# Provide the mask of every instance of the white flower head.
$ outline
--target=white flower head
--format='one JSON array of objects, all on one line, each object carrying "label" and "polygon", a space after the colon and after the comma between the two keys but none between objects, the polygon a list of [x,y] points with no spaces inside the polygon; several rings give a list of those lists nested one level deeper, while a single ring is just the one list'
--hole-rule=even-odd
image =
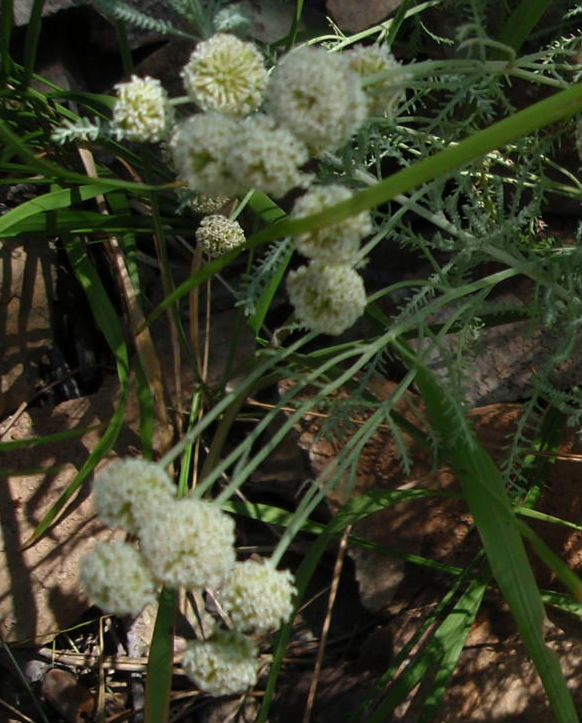
[{"label": "white flower head", "polygon": [[297,317],[312,331],[338,336],[351,326],[363,313],[366,303],[366,296],[362,278],[354,269],[346,265],[326,265],[316,260],[288,274],[287,289]]},{"label": "white flower head", "polygon": [[203,111],[215,110],[229,115],[243,116],[256,111],[262,101],[267,75],[262,56],[253,43],[243,41],[228,33],[218,33],[208,39],[199,43],[182,72],[182,76],[187,93]]},{"label": "white flower head", "polygon": [[160,142],[168,133],[173,120],[173,110],[169,104],[167,95],[160,81],[150,77],[140,78],[134,75],[129,82],[121,83],[114,86],[117,93],[117,97],[113,110],[113,127],[118,135],[129,140],[141,142]]},{"label": "white flower head", "polygon": [[235,540],[233,519],[210,502],[193,498],[183,498],[160,506],[141,528],[140,533],[141,549],[155,577],[166,585],[175,588],[182,586],[189,588],[218,587],[229,573],[235,562],[234,544]]},{"label": "white flower head", "polygon": [[240,246],[245,243],[245,235],[243,230],[239,223],[224,216],[218,215],[210,215],[203,218],[196,232],[195,237],[197,242],[205,253],[212,258],[218,257]]},{"label": "white flower head", "polygon": [[[339,223],[299,234],[295,239],[296,248],[305,256],[330,264],[353,264],[359,248],[360,240],[372,232],[372,221],[368,211],[364,211],[345,219]],[[313,186],[301,197],[297,200],[290,215],[292,219],[300,218],[319,213],[327,208],[350,198],[353,194],[345,187],[335,184],[324,186]]]},{"label": "white flower head", "polygon": [[175,487],[164,470],[155,463],[140,459],[120,459],[110,464],[97,474],[93,483],[96,509],[102,520],[111,527],[121,527],[132,533],[138,533],[143,521],[153,514],[157,506],[175,498]]},{"label": "white flower head", "polygon": [[389,75],[383,80],[378,81],[366,86],[365,90],[368,95],[370,105],[369,110],[372,115],[390,115],[404,98],[406,85],[411,80],[412,76],[394,57],[386,44],[376,45],[359,46],[347,52],[346,55],[350,68],[363,78],[385,71],[389,71]]},{"label": "white flower head", "polygon": [[284,195],[295,186],[304,185],[310,177],[297,169],[308,161],[309,156],[306,146],[300,141],[285,127],[277,127],[275,121],[265,114],[258,113],[244,120],[228,154],[228,164],[232,174],[245,189],[256,188],[277,198]]},{"label": "white flower head", "polygon": [[227,165],[228,152],[233,142],[233,138],[239,127],[239,121],[219,113],[211,112],[193,116],[182,123],[172,137],[170,146],[176,168],[179,174],[192,190],[211,195],[221,195],[236,196],[240,190],[239,184],[233,177]]},{"label": "white flower head", "polygon": [[155,601],[155,583],[139,552],[131,545],[124,542],[117,541],[109,543],[100,543],[90,552],[82,558],[80,574],[81,583],[90,599],[105,611],[120,615],[138,615],[147,604]]},{"label": "white flower head", "polygon": [[215,696],[230,695],[242,692],[255,685],[259,665],[257,648],[251,641],[239,632],[235,631],[218,630],[207,640],[198,640],[191,643],[184,656],[182,665],[187,676],[193,680],[200,690]]},{"label": "white flower head", "polygon": [[293,584],[293,575],[289,570],[279,571],[268,561],[257,562],[251,559],[240,563],[236,563],[221,591],[220,600],[230,616],[236,628],[243,630],[254,630],[260,632],[278,628],[290,617],[293,607],[292,598],[297,591]]},{"label": "white flower head", "polygon": [[304,142],[312,153],[335,149],[347,142],[367,117],[367,97],[361,86],[361,79],[349,66],[343,55],[330,53],[321,48],[302,47],[293,50],[284,56],[269,78],[267,89],[267,102],[270,112],[281,125],[286,125],[298,139]]}]

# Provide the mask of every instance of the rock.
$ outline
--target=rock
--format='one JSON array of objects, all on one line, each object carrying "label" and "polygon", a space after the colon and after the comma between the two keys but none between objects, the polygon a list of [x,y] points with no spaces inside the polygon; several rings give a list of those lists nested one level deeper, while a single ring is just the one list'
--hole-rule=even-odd
[{"label": "rock", "polygon": [[384,20],[402,4],[403,0],[362,0],[356,4],[351,0],[327,0],[326,7],[339,27],[346,32],[356,33],[368,29]]},{"label": "rock", "polygon": [[81,684],[73,674],[63,669],[53,668],[46,673],[42,683],[42,693],[45,700],[69,723],[81,723],[91,718],[96,702],[94,697],[85,686]]}]

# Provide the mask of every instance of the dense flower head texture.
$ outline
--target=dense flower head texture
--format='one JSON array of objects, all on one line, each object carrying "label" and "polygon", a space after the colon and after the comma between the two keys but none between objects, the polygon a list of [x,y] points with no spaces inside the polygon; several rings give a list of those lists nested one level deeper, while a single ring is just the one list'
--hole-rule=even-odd
[{"label": "dense flower head texture", "polygon": [[247,189],[256,188],[276,198],[283,196],[294,187],[305,184],[310,177],[299,171],[299,167],[306,163],[309,157],[307,149],[287,128],[278,126],[273,119],[263,113],[257,113],[244,120],[228,154],[228,164],[232,174],[238,181],[241,187]]},{"label": "dense flower head texture", "polygon": [[252,630],[259,632],[277,629],[289,618],[293,608],[292,599],[297,590],[293,585],[293,576],[289,570],[279,571],[268,561],[248,560],[244,562],[236,563],[221,591],[220,599],[236,628],[243,631]]},{"label": "dense flower head texture", "polygon": [[321,48],[302,47],[293,50],[284,56],[269,78],[266,95],[269,112],[282,125],[286,125],[296,137],[305,143],[311,153],[318,153],[324,150],[333,150],[344,144],[362,124],[367,115],[367,97],[361,86],[360,76],[352,70],[343,55],[330,53]]},{"label": "dense flower head texture", "polygon": [[[352,264],[358,251],[360,240],[372,232],[372,221],[368,211],[364,211],[348,218],[339,223],[306,232],[298,235],[295,240],[296,247],[305,256],[330,264]],[[296,219],[319,213],[327,208],[350,198],[353,194],[345,187],[335,184],[323,186],[313,186],[302,196],[297,200],[289,218]]]},{"label": "dense flower head texture", "polygon": [[177,588],[181,586],[192,588],[219,587],[231,570],[235,561],[234,540],[234,520],[209,501],[188,497],[161,505],[154,509],[151,516],[142,526],[140,532],[141,549],[156,579],[170,587]]},{"label": "dense flower head texture", "polygon": [[393,56],[387,45],[372,45],[355,47],[346,54],[350,68],[363,78],[374,75],[383,71],[388,73],[386,78],[372,83],[365,88],[369,101],[369,113],[376,115],[391,115],[405,96],[405,88],[412,76]]},{"label": "dense flower head texture", "polygon": [[155,601],[155,583],[139,552],[131,545],[124,542],[117,541],[109,543],[100,543],[90,552],[82,558],[80,574],[81,583],[92,602],[107,612],[120,615],[138,615],[147,604]]},{"label": "dense flower head texture", "polygon": [[267,78],[267,73],[261,54],[253,43],[243,41],[229,33],[218,33],[208,39],[199,43],[182,72],[182,76],[187,93],[203,111],[219,111],[227,115],[244,116],[257,110],[262,101]]},{"label": "dense flower head texture", "polygon": [[245,235],[243,230],[238,222],[221,215],[207,215],[201,222],[195,234],[196,241],[202,249],[209,257],[214,258],[218,257],[240,246],[245,243]]},{"label": "dense flower head texture", "polygon": [[318,261],[313,261],[307,266],[303,266],[288,274],[287,289],[298,319],[314,332],[339,335],[351,326],[363,313],[366,303],[366,296],[362,278],[352,267],[345,265],[328,265]]},{"label": "dense flower head texture", "polygon": [[167,95],[160,81],[150,77],[140,78],[134,75],[129,82],[116,84],[117,97],[113,110],[113,127],[118,135],[132,141],[143,142],[158,142],[168,135],[173,119],[173,111],[168,101]]},{"label": "dense flower head texture", "polygon": [[96,509],[102,520],[111,527],[120,527],[131,533],[139,533],[143,521],[149,517],[158,505],[173,500],[175,496],[175,487],[164,470],[155,463],[140,459],[121,459],[111,463],[96,475],[93,485]]},{"label": "dense flower head texture", "polygon": [[242,692],[256,684],[258,665],[258,651],[255,645],[239,631],[217,630],[208,640],[197,640],[191,643],[184,655],[182,666],[189,678],[193,680],[200,690],[215,696],[230,695]]},{"label": "dense flower head texture", "polygon": [[239,127],[239,122],[235,119],[216,112],[196,114],[184,121],[173,135],[170,144],[170,148],[176,168],[181,178],[186,181],[190,189],[209,195],[217,195],[236,196],[240,190],[240,184],[234,178],[227,163],[229,150],[233,142],[233,138]]}]

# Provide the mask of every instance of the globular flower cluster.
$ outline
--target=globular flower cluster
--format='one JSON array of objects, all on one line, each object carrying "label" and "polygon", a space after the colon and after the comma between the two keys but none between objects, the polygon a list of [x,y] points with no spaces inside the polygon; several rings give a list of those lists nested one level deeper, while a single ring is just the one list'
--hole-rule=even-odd
[{"label": "globular flower cluster", "polygon": [[235,565],[221,590],[221,601],[238,629],[262,631],[278,628],[292,614],[292,597],[296,592],[293,582],[293,576],[289,570],[279,571],[267,561],[248,560]]},{"label": "globular flower cluster", "polygon": [[150,461],[125,459],[112,463],[97,475],[94,484],[96,508],[101,517],[113,526],[122,527],[139,537],[140,551],[127,542],[100,543],[82,559],[80,578],[89,597],[106,611],[121,615],[138,615],[145,605],[155,602],[158,587],[197,589],[212,588],[221,592],[223,607],[231,618],[235,630],[215,629],[208,639],[193,642],[184,658],[184,669],[202,690],[212,695],[225,695],[243,691],[255,684],[259,665],[257,648],[243,633],[247,631],[262,632],[278,628],[292,613],[292,598],[296,591],[290,571],[277,571],[270,561],[236,563],[234,520],[211,502],[193,497],[177,498],[174,487],[162,468]]},{"label": "globular flower cluster", "polygon": [[363,78],[383,72],[387,74],[385,78],[366,85],[365,89],[369,103],[369,113],[375,115],[391,115],[404,98],[406,84],[410,81],[411,76],[394,57],[387,45],[376,45],[360,46],[352,49],[346,55],[350,68]]},{"label": "globular flower cluster", "polygon": [[110,464],[96,476],[93,486],[96,507],[102,520],[111,527],[120,527],[133,534],[138,533],[143,523],[151,514],[151,510],[170,501],[175,498],[175,487],[163,469],[157,465],[142,459],[121,459]]},{"label": "globular flower cluster", "polygon": [[[353,264],[359,248],[360,241],[372,231],[372,224],[369,212],[361,212],[350,217],[339,223],[327,226],[298,235],[295,240],[296,247],[304,256],[331,264]],[[313,186],[301,197],[297,200],[290,215],[291,219],[300,218],[320,213],[331,206],[351,198],[352,194],[347,188],[336,184],[331,184],[326,186]]]},{"label": "globular flower cluster", "polygon": [[[299,234],[295,240],[296,249],[311,260],[308,266],[304,266],[289,274],[287,284],[288,293],[298,319],[313,331],[338,336],[351,326],[362,315],[366,302],[363,280],[354,268],[361,240],[372,231],[373,225],[368,211],[355,214],[341,222]],[[351,198],[351,191],[336,184],[325,186],[313,186],[296,202],[290,215],[294,219],[317,214],[329,207]]]},{"label": "globular flower cluster", "polygon": [[211,195],[236,196],[240,191],[240,185],[233,176],[228,161],[228,154],[238,127],[237,120],[216,112],[211,112],[192,116],[180,124],[170,140],[170,148],[177,171],[192,190]]},{"label": "globular flower cluster", "polygon": [[366,296],[363,281],[360,275],[351,266],[325,264],[320,261],[313,261],[307,266],[303,266],[288,274],[287,288],[291,302],[299,319],[313,331],[338,336],[355,323],[362,314],[366,304]]},{"label": "globular flower cluster", "polygon": [[182,586],[189,588],[218,587],[226,577],[235,563],[234,538],[234,520],[210,502],[193,498],[183,498],[154,510],[148,520],[143,523],[140,530],[140,537],[142,552],[156,578],[166,585],[176,588]]},{"label": "globular flower cluster", "polygon": [[215,258],[224,254],[244,244],[245,240],[244,231],[238,222],[221,215],[207,215],[201,222],[195,234],[196,240],[199,245],[206,254],[211,258]]},{"label": "globular flower cluster", "polygon": [[166,93],[160,81],[150,77],[140,78],[134,75],[129,82],[116,84],[117,97],[113,110],[113,127],[119,136],[138,142],[158,142],[168,135],[173,119],[173,112]]},{"label": "globular flower cluster", "polygon": [[217,33],[209,39],[199,43],[182,72],[182,76],[187,92],[194,102],[204,111],[219,111],[227,115],[244,116],[258,109],[262,101],[267,75],[261,54],[253,43],[242,41],[232,34],[224,33]]},{"label": "globular flower cluster", "polygon": [[228,152],[228,163],[234,176],[239,182],[241,189],[256,188],[277,198],[286,194],[290,189],[304,184],[310,177],[298,170],[310,158],[307,149],[287,128],[277,126],[272,118],[264,114],[258,113],[246,119],[242,124]]},{"label": "globular flower cluster", "polygon": [[138,551],[132,545],[119,541],[108,543],[101,543],[82,559],[80,575],[81,583],[93,601],[103,609],[121,615],[138,615],[146,605],[155,601],[156,583]]},{"label": "globular flower cluster", "polygon": [[217,630],[209,639],[193,641],[184,654],[182,665],[186,673],[197,685],[200,689],[214,696],[229,695],[243,691],[256,683],[258,667],[257,648],[251,640],[238,631]]},{"label": "globular flower cluster", "polygon": [[267,93],[267,103],[269,111],[280,124],[289,128],[297,138],[304,142],[312,153],[335,149],[347,142],[367,117],[367,99],[361,85],[360,77],[351,68],[343,55],[330,53],[321,48],[303,47],[292,51],[285,56],[270,75]]}]

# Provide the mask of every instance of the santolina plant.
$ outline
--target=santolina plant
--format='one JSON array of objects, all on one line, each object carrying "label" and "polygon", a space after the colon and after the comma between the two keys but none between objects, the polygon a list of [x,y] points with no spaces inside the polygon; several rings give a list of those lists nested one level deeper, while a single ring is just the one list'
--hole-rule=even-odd
[{"label": "santolina plant", "polygon": [[209,640],[192,642],[184,658],[184,669],[202,690],[212,695],[226,695],[240,692],[255,684],[259,664],[257,648],[243,633],[276,630],[290,617],[295,589],[290,571],[278,571],[270,560],[236,562],[234,520],[213,502],[189,496],[176,499],[174,488],[161,466],[144,460],[124,459],[110,464],[96,476],[93,487],[98,512],[108,524],[124,528],[138,537],[140,550],[125,542],[100,543],[82,559],[81,583],[90,599],[105,611],[121,615],[138,615],[146,605],[154,602],[160,587],[202,591],[208,588],[216,590],[235,629],[230,631],[216,628]]},{"label": "santolina plant", "polygon": [[[213,617],[188,644],[182,667],[199,688],[210,695],[245,695],[268,669],[258,721],[266,721],[298,606],[304,603],[309,578],[324,548],[354,522],[387,505],[428,495],[407,478],[396,492],[352,494],[368,445],[390,429],[405,474],[415,466],[412,438],[452,468],[481,538],[487,562],[480,570],[448,570],[455,580],[422,625],[434,633],[405,666],[397,659],[353,719],[388,720],[438,658],[443,664],[421,716],[432,721],[486,589],[496,583],[510,606],[547,691],[557,721],[570,723],[576,715],[557,663],[544,645],[544,607],[521,540],[527,535],[546,561],[551,559],[515,512],[532,506],[543,481],[531,461],[533,449],[554,449],[561,419],[580,419],[576,393],[556,387],[554,372],[569,356],[580,322],[578,249],[540,234],[549,198],[581,198],[582,188],[561,154],[574,150],[571,116],[581,108],[574,13],[564,13],[560,32],[538,22],[548,3],[519,2],[510,17],[491,16],[492,5],[461,1],[433,10],[443,22],[435,36],[432,3],[404,3],[394,18],[353,38],[335,31],[295,48],[302,24],[273,46],[248,41],[252,26],[237,9],[214,13],[220,3],[172,3],[188,16],[184,26],[198,34],[182,74],[185,96],[169,99],[162,81],[136,75],[125,47],[126,82],[115,85],[115,97],[39,93],[28,86],[33,67],[10,66],[8,23],[0,36],[3,110],[0,132],[7,148],[0,161],[10,180],[28,174],[32,183],[51,183],[39,204],[25,204],[0,218],[2,235],[56,231],[115,359],[120,384],[119,407],[75,483],[79,485],[114,442],[134,387],[140,402],[139,442],[148,461],[124,459],[107,467],[94,480],[95,505],[104,522],[130,535],[125,542],[100,545],[82,561],[81,581],[89,597],[106,611],[128,616],[159,600],[147,678],[146,721],[168,720],[172,668],[172,630],[179,591],[193,592],[197,621]],[[527,400],[501,469],[496,466],[475,437],[465,411],[476,402],[471,364],[487,351],[487,329],[508,319],[560,333],[555,347],[520,398]],[[244,484],[301,419],[312,412],[338,451],[316,480],[305,480],[291,512],[248,500]],[[207,362],[215,330],[210,316],[203,343],[195,315],[185,325],[185,296],[193,316],[199,308],[198,287],[216,277],[240,307],[223,372]],[[281,538],[267,560],[236,547],[239,514],[274,526]],[[316,537],[295,577],[280,567],[283,554],[304,524]],[[167,397],[167,367],[156,354],[158,320],[165,311],[173,343],[162,350],[173,355],[175,399]],[[29,125],[33,117],[56,126],[53,139],[84,144],[83,160],[96,178],[78,173],[75,147],[55,151],[45,132]],[[103,10],[163,33],[169,27],[115,0],[97,0]],[[310,522],[311,512],[337,487],[333,497],[347,502],[327,526]],[[500,284],[530,278],[532,293],[517,308],[505,302]],[[142,279],[142,263],[158,270],[165,300],[144,321],[158,292]],[[421,397],[418,426],[397,412],[413,387]],[[553,560],[552,571],[576,597],[581,589],[574,575]],[[94,262],[103,246],[115,261],[105,285]],[[257,349],[240,353],[235,345],[244,325],[252,332]],[[282,381],[274,404],[263,404],[255,394]],[[115,285],[128,313],[125,320],[105,290]],[[545,594],[544,600],[572,611],[576,599]],[[387,376],[396,382],[389,399],[379,394]],[[72,152],[75,172],[54,162]],[[193,386],[190,414],[179,390]],[[57,514],[75,490],[69,488],[51,514]],[[70,100],[97,118],[77,117]]]},{"label": "santolina plant", "polygon": [[[302,169],[312,156],[343,146],[366,120],[372,102],[362,86],[368,67],[372,74],[389,68],[393,78],[374,87],[376,107],[382,102],[386,113],[393,111],[406,92],[400,81],[409,76],[393,72],[400,67],[388,51],[369,46],[351,52],[351,59],[313,47],[298,48],[284,55],[268,77],[260,51],[251,42],[245,42],[228,33],[218,33],[199,44],[181,73],[187,93],[202,111],[178,122],[170,135],[169,148],[177,174],[198,198],[224,198],[240,196],[254,189],[279,199],[294,189],[309,189],[296,203],[290,218],[300,218],[315,214],[351,196],[350,190],[337,184],[309,188],[314,176]],[[298,236],[296,246],[303,255],[328,263],[343,282],[333,289],[329,270],[322,276],[316,309],[309,309],[307,290],[290,280],[291,298],[299,321],[313,330],[337,336],[354,323],[364,310],[363,286],[349,267],[354,264],[360,241],[374,229],[369,212],[362,212],[342,223]],[[118,137],[124,135],[128,140],[156,142],[168,135],[172,109],[158,80],[133,78],[130,82],[116,85],[118,97],[114,106],[114,127]],[[216,257],[244,244],[244,233],[236,221],[211,216],[201,222],[195,236],[198,243],[209,258]],[[304,273],[293,277],[311,281],[323,266],[315,264],[306,277]]]}]

